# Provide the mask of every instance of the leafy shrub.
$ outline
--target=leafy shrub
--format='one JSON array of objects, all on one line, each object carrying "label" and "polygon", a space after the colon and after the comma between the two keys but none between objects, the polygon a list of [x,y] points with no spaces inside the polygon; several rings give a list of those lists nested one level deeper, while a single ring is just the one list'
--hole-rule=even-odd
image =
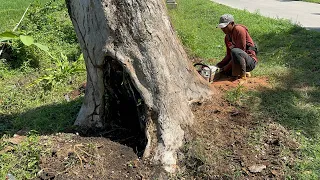
[{"label": "leafy shrub", "polygon": [[39,48],[43,50],[48,51],[46,47],[40,44],[45,44],[49,46],[51,54],[56,57],[60,56],[60,52],[64,54],[72,61],[76,61],[80,54],[80,50],[75,33],[64,2],[63,0],[51,0],[44,4],[40,0],[36,0],[31,5],[19,27],[17,32],[5,32],[0,34],[0,42],[7,42],[0,44],[0,50],[4,50],[1,58],[2,58],[6,65],[12,69],[22,69],[23,66],[34,68],[44,69],[50,67],[52,64],[50,55],[47,54],[40,51]]},{"label": "leafy shrub", "polygon": [[55,65],[54,68],[50,68],[46,69],[45,74],[45,75],[37,79],[32,85],[40,85],[46,90],[50,90],[56,86],[67,80],[69,77],[69,79],[74,75],[81,72],[85,71],[77,62],[82,61],[83,63],[83,57],[81,54],[80,56],[76,62],[73,62],[68,61],[68,59],[65,55],[61,53],[60,58],[58,58],[52,57]]},{"label": "leafy shrub", "polygon": [[52,0],[48,2],[44,5],[41,5],[40,1],[38,0],[31,6],[28,14],[27,15],[26,19],[22,25],[21,29],[27,33],[34,34],[36,39],[40,38],[42,42],[46,42],[43,44],[51,44],[50,51],[55,56],[59,56],[61,52],[66,55],[70,59],[76,61],[80,54],[80,50],[78,44],[75,32],[67,11],[67,9],[63,0]]}]

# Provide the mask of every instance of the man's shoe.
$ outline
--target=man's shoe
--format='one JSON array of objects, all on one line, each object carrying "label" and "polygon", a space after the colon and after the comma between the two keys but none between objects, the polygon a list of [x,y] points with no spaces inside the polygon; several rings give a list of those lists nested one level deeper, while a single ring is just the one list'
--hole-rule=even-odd
[{"label": "man's shoe", "polygon": [[251,73],[250,72],[246,72],[245,75],[246,77],[250,78],[251,77]]}]

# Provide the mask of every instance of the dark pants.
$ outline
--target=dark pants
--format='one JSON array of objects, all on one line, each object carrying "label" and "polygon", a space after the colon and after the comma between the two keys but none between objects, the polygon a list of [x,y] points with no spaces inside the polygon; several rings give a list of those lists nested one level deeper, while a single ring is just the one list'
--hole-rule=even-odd
[{"label": "dark pants", "polygon": [[231,48],[232,66],[232,76],[244,76],[245,74],[245,72],[249,72],[253,70],[254,69],[256,65],[256,61],[245,52],[242,50],[238,48],[233,48],[232,50]]}]

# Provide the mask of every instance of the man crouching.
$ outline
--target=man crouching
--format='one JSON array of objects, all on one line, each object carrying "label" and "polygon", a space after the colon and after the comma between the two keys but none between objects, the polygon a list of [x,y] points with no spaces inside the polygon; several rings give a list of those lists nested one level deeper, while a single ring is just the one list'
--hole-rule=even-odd
[{"label": "man crouching", "polygon": [[220,18],[217,28],[221,28],[221,29],[225,34],[225,39],[224,39],[227,51],[226,50],[226,55],[217,65],[222,73],[233,76],[234,80],[239,81],[239,83],[244,83],[246,78],[251,76],[250,72],[255,68],[258,61],[256,54],[257,49],[250,35],[249,35],[247,27],[239,24],[235,24],[233,16],[230,14],[223,14]]}]

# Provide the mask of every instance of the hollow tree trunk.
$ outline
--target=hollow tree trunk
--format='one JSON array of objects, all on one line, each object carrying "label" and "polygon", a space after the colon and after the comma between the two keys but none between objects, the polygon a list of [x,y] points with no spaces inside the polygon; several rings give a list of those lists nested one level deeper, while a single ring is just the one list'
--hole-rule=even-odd
[{"label": "hollow tree trunk", "polygon": [[[83,52],[87,70],[87,84],[85,98],[75,124],[87,128],[103,128],[114,121],[117,115],[135,111],[136,115],[135,119],[129,121],[138,121],[140,130],[145,131],[146,137],[145,148],[143,156],[148,157],[163,164],[166,171],[174,171],[176,162],[176,152],[182,146],[186,127],[192,125],[193,116],[189,106],[191,102],[210,97],[213,92],[205,81],[201,79],[189,61],[185,52],[176,36],[168,18],[164,0],[120,0],[65,0]],[[130,103],[134,106],[123,105]]]}]

